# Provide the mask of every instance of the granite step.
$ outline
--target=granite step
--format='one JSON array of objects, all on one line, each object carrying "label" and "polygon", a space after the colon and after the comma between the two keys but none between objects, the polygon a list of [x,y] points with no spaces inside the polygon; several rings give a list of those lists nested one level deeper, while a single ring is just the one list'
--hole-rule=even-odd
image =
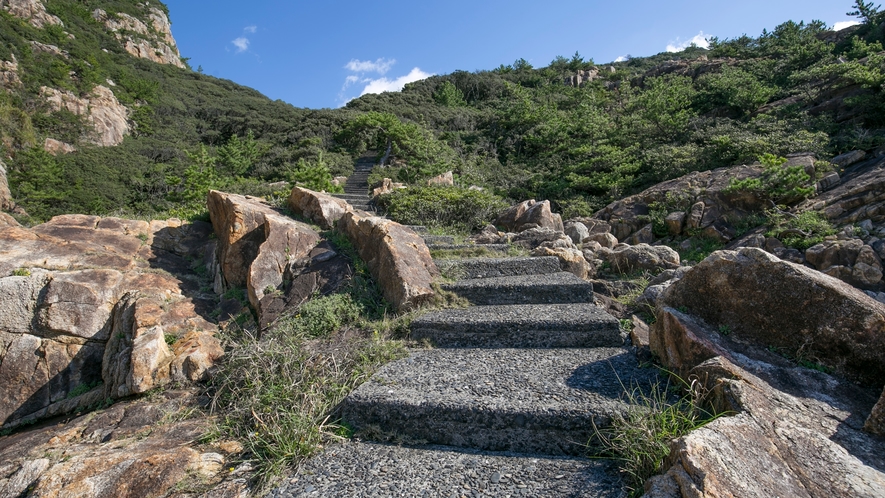
[{"label": "granite step", "polygon": [[475,451],[441,446],[418,448],[352,441],[327,447],[323,452],[299,466],[297,472],[268,494],[266,498],[325,497],[362,498],[370,496],[413,497],[484,496],[577,497],[624,498],[627,494],[614,461]]},{"label": "granite step", "polygon": [[554,256],[538,257],[488,258],[470,258],[434,260],[441,273],[448,278],[459,279],[472,279],[493,277],[557,273],[561,271],[559,259]]},{"label": "granite step", "polygon": [[484,248],[490,251],[501,252],[508,252],[512,247],[508,244],[442,244],[434,243],[432,244],[428,244],[428,248],[432,250],[440,250],[457,251],[475,249]]},{"label": "granite step", "polygon": [[385,365],[368,381],[352,392],[339,407],[342,420],[357,431],[357,436],[382,438],[393,436],[423,444],[437,444],[482,450],[554,455],[585,455],[594,434],[594,426],[601,429],[609,426],[614,415],[626,413],[628,405],[623,398],[624,389],[635,387],[644,390],[657,381],[657,369],[639,368],[635,355],[627,348],[591,348],[587,349],[442,349],[414,350],[409,357]]},{"label": "granite step", "polygon": [[427,234],[422,236],[426,244],[439,245],[454,245],[454,236],[436,235],[431,235]]},{"label": "granite step", "polygon": [[404,225],[405,227],[410,229],[414,231],[415,233],[423,235],[429,233],[428,229],[426,226],[420,225]]},{"label": "granite step", "polygon": [[567,271],[540,275],[522,275],[469,279],[443,284],[442,289],[453,292],[469,301],[472,305],[540,304],[594,303],[592,284]]},{"label": "granite step", "polygon": [[412,340],[427,340],[436,347],[463,348],[560,348],[620,347],[624,345],[625,336],[621,331],[618,320],[597,306],[590,304],[551,304],[541,305],[475,306],[464,309],[448,309],[425,314],[412,321],[410,327]]}]

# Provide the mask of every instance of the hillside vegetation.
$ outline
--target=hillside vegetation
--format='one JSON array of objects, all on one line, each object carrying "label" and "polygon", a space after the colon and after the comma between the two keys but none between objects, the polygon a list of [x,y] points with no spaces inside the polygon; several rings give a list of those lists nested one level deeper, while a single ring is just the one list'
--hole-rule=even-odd
[{"label": "hillside vegetation", "polygon": [[[267,99],[257,91],[191,70],[132,57],[92,15],[95,8],[144,18],[144,4],[120,0],[45,0],[47,11],[63,20],[64,26],[35,27],[5,12],[0,12],[0,61],[17,61],[22,84],[0,91],[0,138],[14,198],[35,222],[66,212],[199,216],[207,188],[221,188],[244,193],[268,194],[268,183],[350,173],[354,159],[370,150],[381,156],[390,149],[390,167],[377,174],[412,184],[451,169],[460,187],[475,185],[505,199],[549,198],[565,216],[588,215],[612,201],[666,179],[690,172],[755,161],[762,155],[815,152],[821,160],[856,148],[871,149],[885,143],[883,84],[883,15],[870,5],[857,2],[861,26],[833,33],[821,22],[786,22],[758,36],[712,41],[709,50],[696,48],[599,66],[576,53],[570,58],[558,57],[546,67],[536,69],[523,59],[488,71],[460,71],[410,84],[402,92],[363,96],[336,110],[305,110]],[[128,107],[132,131],[118,147],[98,147],[85,140],[83,118],[65,110],[53,112],[40,95],[44,85],[86,96],[96,84],[110,85],[116,98]],[[77,152],[53,156],[42,149],[46,137],[76,145]],[[34,51],[31,41],[58,46],[62,55]],[[576,73],[588,80],[575,87]]]}]

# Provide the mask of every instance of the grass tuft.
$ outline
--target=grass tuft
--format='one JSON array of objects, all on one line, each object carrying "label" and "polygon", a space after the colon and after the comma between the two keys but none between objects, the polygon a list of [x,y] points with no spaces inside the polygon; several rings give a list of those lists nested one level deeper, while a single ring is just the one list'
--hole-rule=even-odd
[{"label": "grass tuft", "polygon": [[[706,393],[702,385],[697,380],[690,383],[679,378],[680,385],[674,387],[668,383],[657,383],[646,389],[633,388],[625,390],[624,397],[629,406],[625,413],[615,415],[610,426],[602,429],[595,428],[596,448],[601,444],[602,451],[594,456],[612,458],[618,461],[631,497],[642,496],[644,483],[651,477],[662,472],[665,460],[670,452],[670,442],[714,420],[718,415],[701,407]],[[673,390],[683,392],[674,395]]]}]

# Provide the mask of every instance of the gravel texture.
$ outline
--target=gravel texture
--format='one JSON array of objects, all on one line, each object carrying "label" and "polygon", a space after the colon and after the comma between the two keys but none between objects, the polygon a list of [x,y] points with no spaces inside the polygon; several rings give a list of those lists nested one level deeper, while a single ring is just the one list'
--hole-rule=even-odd
[{"label": "gravel texture", "polygon": [[539,257],[491,258],[473,258],[446,260],[434,260],[443,275],[458,279],[473,279],[493,277],[558,273],[562,271],[557,257],[553,256]]},{"label": "gravel texture", "polygon": [[442,285],[443,289],[457,294],[475,305],[538,304],[571,303],[594,303],[592,284],[568,272],[560,272],[543,275],[521,275],[464,280]]},{"label": "gravel texture", "polygon": [[455,250],[470,249],[483,248],[491,251],[506,252],[512,247],[507,244],[427,244],[429,249],[434,250]]},{"label": "gravel texture", "polygon": [[342,418],[351,426],[366,433],[444,445],[494,451],[510,451],[551,455],[582,454],[593,434],[593,426],[606,427],[614,413],[623,412],[627,406],[622,399],[624,386],[647,386],[656,379],[656,369],[638,367],[634,354],[625,348],[595,348],[591,349],[438,349],[413,351],[410,357],[388,364],[346,398],[340,407]]},{"label": "gravel texture", "polygon": [[438,447],[415,448],[350,441],[343,444],[331,446],[321,454],[302,465],[297,472],[266,497],[271,498],[316,497],[557,497],[589,497],[622,498],[626,493],[611,461],[531,456],[501,453],[493,453]]},{"label": "gravel texture", "polygon": [[501,347],[520,348],[537,347],[552,348],[622,346],[625,338],[616,319],[594,304],[575,304],[477,306],[464,309],[451,309],[428,313],[411,322],[411,338],[415,340],[428,340],[437,347]]},{"label": "gravel texture", "polygon": [[454,244],[454,236],[436,235],[422,235],[423,238],[426,244],[443,244],[450,245]]}]

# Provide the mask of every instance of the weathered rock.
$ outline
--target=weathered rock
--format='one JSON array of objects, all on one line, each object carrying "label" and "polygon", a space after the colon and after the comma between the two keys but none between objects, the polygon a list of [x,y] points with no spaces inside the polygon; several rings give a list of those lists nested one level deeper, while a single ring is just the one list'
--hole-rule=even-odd
[{"label": "weathered rock", "polygon": [[863,240],[858,239],[842,240],[827,241],[808,248],[805,253],[806,260],[817,269],[820,271],[824,271],[833,266],[853,266],[861,250],[864,246]]},{"label": "weathered rock", "polygon": [[342,199],[339,199],[327,194],[317,192],[297,186],[293,188],[288,201],[288,204],[295,214],[302,216],[316,223],[325,229],[331,229],[334,225],[344,214],[349,208],[348,203]]},{"label": "weathered rock", "polygon": [[7,172],[4,163],[0,159],[0,211],[11,211],[15,205],[12,198],[11,192],[8,185]]},{"label": "weathered rock", "polygon": [[431,286],[433,279],[438,275],[438,271],[422,238],[412,231],[397,223],[379,217],[365,216],[349,211],[342,219],[341,229],[348,237],[361,257],[366,263],[373,277],[380,287],[385,298],[398,310],[406,310],[411,309],[431,300],[435,294]]},{"label": "weathered rock", "polygon": [[101,85],[93,88],[92,92],[88,98],[81,98],[68,91],[62,91],[47,87],[41,87],[41,94],[54,112],[64,108],[76,115],[85,116],[87,122],[94,132],[84,138],[91,143],[102,146],[112,146],[119,145],[130,132],[130,127],[128,119],[129,110],[119,102],[110,89]]},{"label": "weathered rock", "polygon": [[827,191],[832,189],[836,187],[841,183],[841,179],[838,173],[834,172],[831,172],[819,180],[816,185],[816,189],[818,193]]},{"label": "weathered rock", "polygon": [[127,52],[134,56],[163,64],[170,64],[181,68],[185,67],[171,32],[171,24],[163,11],[155,7],[151,7],[145,12],[152,26],[150,28],[145,22],[125,13],[118,13],[110,17],[104,10],[98,9],[92,12],[92,17],[112,32]]},{"label": "weathered rock", "polygon": [[56,16],[48,14],[43,4],[40,0],[0,0],[0,7],[12,15],[25,20],[35,27],[39,28],[43,28],[48,25],[58,25],[63,26],[63,22]]},{"label": "weathered rock", "polygon": [[799,205],[800,210],[813,210],[819,212],[836,225],[841,226],[853,224],[868,219],[878,222],[885,220],[885,169],[880,167],[885,159],[874,159],[855,166],[860,169],[852,174],[845,174],[840,184]]},{"label": "weathered rock", "polygon": [[677,235],[681,234],[683,230],[685,225],[686,213],[681,211],[669,213],[664,220],[670,235]]},{"label": "weathered rock", "polygon": [[640,193],[615,202],[596,213],[594,217],[607,221],[612,224],[612,233],[622,242],[647,225],[650,205],[655,204],[666,206],[672,211],[680,211],[687,210],[688,214],[685,224],[687,229],[705,228],[716,222],[726,225],[730,222],[744,218],[748,213],[761,211],[769,207],[766,200],[761,196],[749,191],[735,191],[727,189],[732,181],[758,177],[762,171],[761,165],[727,167],[703,172],[693,172],[678,178],[660,183]]},{"label": "weathered rock", "polygon": [[170,378],[174,382],[202,382],[209,378],[211,370],[224,354],[220,341],[213,335],[204,331],[192,331],[178,339],[173,345],[173,353],[174,359],[171,364]]},{"label": "weathered rock", "polygon": [[624,245],[615,248],[611,253],[600,255],[604,261],[608,262],[614,270],[620,273],[627,273],[640,270],[657,271],[668,269],[674,269],[680,266],[680,259],[678,253],[666,246],[651,246],[647,244],[640,244],[632,246]]},{"label": "weathered rock", "polygon": [[583,243],[592,242],[598,243],[602,247],[610,249],[615,247],[618,243],[618,239],[610,233],[604,232],[602,233],[592,233],[587,237],[583,241]]},{"label": "weathered rock", "polygon": [[589,237],[590,233],[587,227],[583,223],[577,222],[567,222],[564,226],[564,233],[570,237],[574,244],[581,244],[585,238]]},{"label": "weathered rock", "polygon": [[545,227],[530,228],[510,237],[510,241],[514,244],[531,250],[541,246],[543,244],[548,244],[561,247],[574,247],[570,238],[561,231],[557,231],[553,229]]},{"label": "weathered rock", "polygon": [[769,497],[773,496],[810,497],[824,496],[847,497],[873,497],[885,494],[885,476],[882,472],[885,446],[881,440],[865,435],[858,430],[857,411],[864,411],[868,401],[867,393],[842,381],[814,371],[746,360],[739,366],[723,357],[715,357],[693,369],[690,376],[709,392],[708,399],[719,411],[728,411],[730,415],[721,417],[673,442],[664,475],[653,478],[644,487],[648,498],[679,497]]},{"label": "weathered rock", "polygon": [[883,268],[881,259],[872,247],[864,244],[860,239],[826,241],[808,248],[805,253],[805,259],[818,270],[855,286],[865,289],[870,289],[876,287],[882,279]]},{"label": "weathered rock", "polygon": [[[680,281],[669,287],[658,304],[672,308],[684,307],[708,323],[727,327],[735,337],[745,342],[775,348],[791,356],[811,359],[850,378],[874,385],[885,385],[885,306],[843,282],[805,267],[781,260],[759,249],[745,248],[736,251],[718,251],[686,273]],[[655,352],[667,358],[671,349],[664,340]]]},{"label": "weathered rock", "polygon": [[845,168],[862,160],[866,157],[866,153],[861,150],[855,150],[837,156],[832,158],[829,162],[841,168]]},{"label": "weathered rock", "polygon": [[64,154],[71,153],[77,151],[75,147],[69,144],[47,137],[44,143],[43,147],[45,151],[53,155]]},{"label": "weathered rock", "polygon": [[882,395],[872,410],[870,415],[865,422],[864,427],[864,431],[881,436],[885,436],[885,391],[884,389]]},{"label": "weathered rock", "polygon": [[595,275],[595,270],[587,261],[580,250],[571,248],[558,248],[540,247],[531,252],[533,256],[555,256],[559,258],[561,270],[572,273],[582,279],[586,279]]},{"label": "weathered rock", "polygon": [[564,230],[563,223],[559,214],[552,213],[549,200],[538,202],[534,200],[528,200],[510,207],[498,216],[494,222],[495,225],[503,228],[508,231],[519,232],[528,229],[532,225],[539,227],[546,228],[561,232]]},{"label": "weathered rock", "polygon": [[[0,229],[0,312],[0,382],[18,387],[9,395],[0,398],[0,423],[11,428],[27,421],[62,414],[104,399],[103,389],[89,389],[104,382],[111,397],[126,396],[169,381],[170,363],[175,360],[166,343],[193,332],[207,337],[200,345],[209,345],[217,327],[199,316],[194,301],[183,294],[196,291],[200,285],[186,258],[200,257],[208,235],[208,224],[182,226],[178,220],[150,222],[67,214],[30,229],[14,226]],[[133,301],[127,323],[120,311],[136,291],[139,296],[139,314]],[[186,272],[176,277],[171,272]]]},{"label": "weathered rock", "polygon": [[0,87],[10,90],[21,87],[22,83],[18,73],[18,64],[13,55],[12,57],[13,61],[0,61]]},{"label": "weathered rock", "polygon": [[398,189],[406,188],[405,184],[393,182],[390,178],[384,178],[380,186],[373,189],[373,197],[376,198],[382,195],[390,194],[391,193]]},{"label": "weathered rock", "polygon": [[481,232],[471,237],[472,241],[477,244],[496,244],[506,242],[507,238],[503,232],[499,232],[494,225],[486,225]]},{"label": "weathered rock", "polygon": [[453,171],[447,171],[447,172],[427,180],[427,185],[434,186],[453,186],[454,184]]},{"label": "weathered rock", "polygon": [[647,244],[651,244],[655,238],[653,232],[652,224],[648,224],[628,238],[627,243],[632,245]]}]

